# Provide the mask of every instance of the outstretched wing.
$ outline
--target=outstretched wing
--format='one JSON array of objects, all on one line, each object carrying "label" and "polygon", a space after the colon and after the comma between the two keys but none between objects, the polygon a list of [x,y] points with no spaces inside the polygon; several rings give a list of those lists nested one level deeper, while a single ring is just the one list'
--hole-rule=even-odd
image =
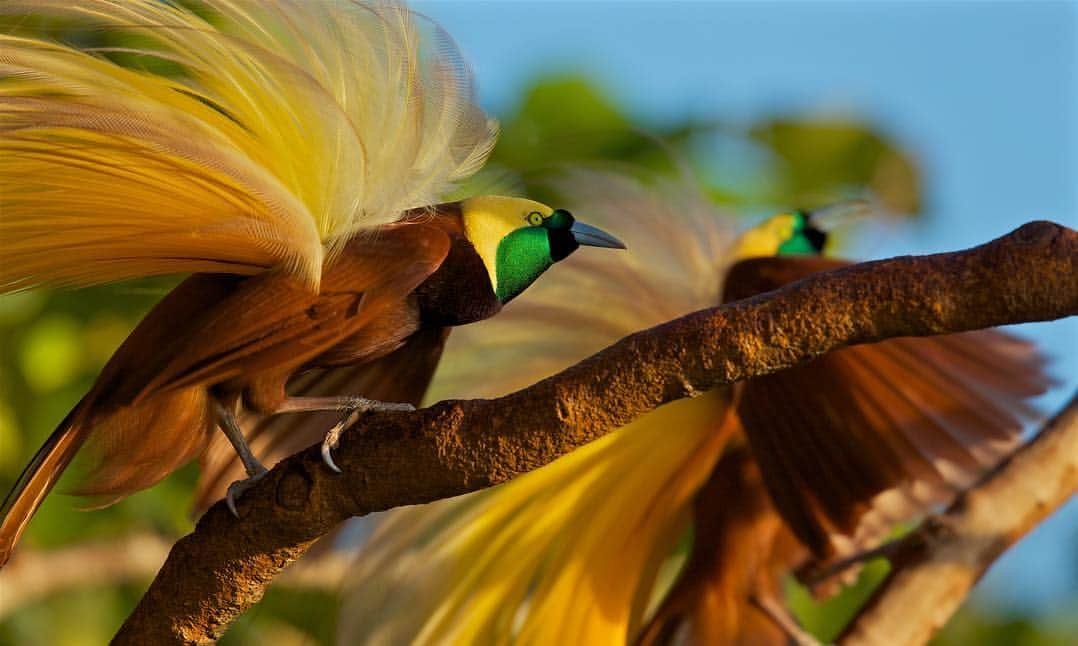
[{"label": "outstretched wing", "polygon": [[[800,540],[820,557],[845,552],[883,537],[897,524],[945,502],[1009,452],[1018,440],[1025,421],[1034,415],[1026,400],[1044,391],[1050,382],[1043,371],[1043,358],[1031,344],[994,329],[932,337],[902,338],[837,350],[804,365],[743,383],[738,413],[776,508]],[[779,257],[747,260],[732,267],[727,280],[726,301],[773,289],[816,272],[843,266],[844,261],[819,258]]]},{"label": "outstretched wing", "polygon": [[479,168],[493,144],[494,126],[474,103],[471,77],[450,40],[436,27],[394,3],[202,0],[198,3],[13,0],[0,4],[0,15],[57,19],[12,21],[33,26],[0,37],[0,293],[43,285],[79,286],[154,274],[196,272],[256,273],[278,265],[301,278],[308,288],[317,287],[324,260],[361,229],[397,220],[403,210],[436,202],[449,184]]}]

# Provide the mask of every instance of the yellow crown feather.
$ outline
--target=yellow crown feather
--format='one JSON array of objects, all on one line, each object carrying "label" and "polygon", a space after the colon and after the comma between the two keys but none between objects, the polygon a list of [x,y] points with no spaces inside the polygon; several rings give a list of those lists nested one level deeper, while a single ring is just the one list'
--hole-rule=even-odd
[{"label": "yellow crown feather", "polygon": [[[279,265],[316,287],[324,259],[360,230],[393,221],[406,209],[437,202],[449,184],[478,170],[492,147],[496,129],[474,102],[471,77],[445,34],[398,5],[387,3],[204,0],[183,5],[147,0],[78,2],[63,0],[15,1],[0,4],[0,14],[41,15],[68,19],[64,28],[104,31],[121,39],[122,47],[97,48],[63,45],[41,37],[0,36],[0,293],[45,284],[78,286],[161,273],[213,271],[248,274]],[[165,63],[176,71],[156,74],[111,60],[119,54],[147,63]]]}]

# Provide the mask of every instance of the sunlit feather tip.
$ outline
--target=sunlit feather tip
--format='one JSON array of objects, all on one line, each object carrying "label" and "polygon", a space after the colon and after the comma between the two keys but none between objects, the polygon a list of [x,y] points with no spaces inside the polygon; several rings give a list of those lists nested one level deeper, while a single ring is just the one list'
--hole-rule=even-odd
[{"label": "sunlit feather tip", "polygon": [[[494,143],[495,126],[475,104],[471,76],[449,38],[436,26],[393,3],[208,0],[182,4],[142,0],[73,3],[59,0],[13,1],[0,5],[0,14],[62,16],[64,28],[108,35],[112,48],[58,44],[51,34],[0,34],[0,237],[3,241],[0,292],[42,284],[83,285],[159,273],[214,271],[248,274],[281,265],[313,286],[317,285],[323,261],[359,230],[396,220],[403,210],[436,202],[451,184],[479,169]],[[113,62],[121,55],[137,64]]]}]

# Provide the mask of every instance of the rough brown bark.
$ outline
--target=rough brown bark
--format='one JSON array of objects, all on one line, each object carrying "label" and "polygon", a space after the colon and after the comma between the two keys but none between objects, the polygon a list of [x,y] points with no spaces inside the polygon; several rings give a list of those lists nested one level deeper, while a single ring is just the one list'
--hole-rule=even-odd
[{"label": "rough brown bark", "polygon": [[1078,393],[1032,442],[1028,443],[989,474],[978,485],[966,491],[945,513],[931,518],[887,551],[893,569],[838,642],[843,646],[900,646],[925,644],[955,612],[975,584],[1000,555],[1078,492]]},{"label": "rough brown bark", "polygon": [[797,365],[838,347],[899,336],[940,334],[1021,322],[1050,320],[1078,313],[1078,233],[1049,222],[1034,222],[990,243],[965,251],[871,262],[813,276],[777,291],[721,307],[703,310],[632,335],[555,376],[496,400],[445,401],[414,413],[367,414],[345,435],[334,456],[344,473],[337,476],[324,467],[316,446],[284,460],[240,501],[240,520],[234,519],[220,502],[203,515],[194,532],[179,541],[145,596],[114,639],[117,644],[208,643],[219,637],[234,619],[259,600],[273,578],[343,519],[403,505],[423,503],[491,486],[538,467],[625,424],[661,404],[711,388]]}]

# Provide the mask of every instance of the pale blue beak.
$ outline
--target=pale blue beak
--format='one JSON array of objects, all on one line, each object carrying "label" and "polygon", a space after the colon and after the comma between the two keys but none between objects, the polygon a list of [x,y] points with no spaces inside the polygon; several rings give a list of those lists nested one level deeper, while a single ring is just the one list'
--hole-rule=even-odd
[{"label": "pale blue beak", "polygon": [[625,244],[612,235],[602,230],[579,221],[575,221],[570,228],[570,231],[579,245],[605,248],[620,249],[626,249]]}]

